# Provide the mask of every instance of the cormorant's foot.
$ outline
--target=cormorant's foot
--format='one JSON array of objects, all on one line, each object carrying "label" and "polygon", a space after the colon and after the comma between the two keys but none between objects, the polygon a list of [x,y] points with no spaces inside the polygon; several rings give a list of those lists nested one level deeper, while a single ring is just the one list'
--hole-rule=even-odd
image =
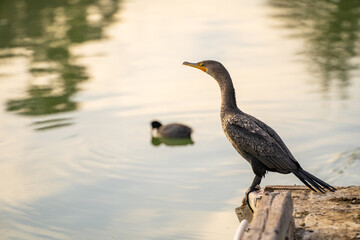
[{"label": "cormorant's foot", "polygon": [[254,212],[250,204],[249,199],[249,195],[251,191],[249,190],[246,194],[246,201],[248,205],[248,206],[252,213],[254,213]]},{"label": "cormorant's foot", "polygon": [[256,185],[254,188],[250,188],[246,193],[246,201],[248,205],[250,210],[251,210],[252,213],[254,213],[254,212],[250,204],[249,199],[249,194],[254,191],[260,191],[261,189],[260,185]]}]

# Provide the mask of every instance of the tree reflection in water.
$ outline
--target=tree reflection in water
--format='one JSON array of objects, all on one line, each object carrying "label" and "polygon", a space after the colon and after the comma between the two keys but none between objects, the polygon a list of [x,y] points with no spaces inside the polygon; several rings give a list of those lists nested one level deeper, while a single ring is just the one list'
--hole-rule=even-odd
[{"label": "tree reflection in water", "polygon": [[[98,40],[104,38],[104,28],[115,21],[115,14],[118,10],[120,0],[108,0],[104,1],[90,0],[56,0],[52,1],[44,0],[5,0],[0,2],[0,60],[5,62],[7,58],[20,57],[26,57],[29,61],[29,84],[22,98],[7,100],[7,111],[13,111],[21,115],[38,116],[63,112],[73,111],[78,108],[78,103],[71,98],[79,89],[79,84],[89,78],[86,67],[77,63],[76,58],[71,51],[71,47],[77,44],[92,40]],[[62,123],[55,126],[66,126],[70,123]]]},{"label": "tree reflection in water", "polygon": [[321,85],[324,92],[328,92],[333,84],[339,87],[341,98],[347,98],[346,89],[351,84],[351,80],[354,70],[358,69],[359,65],[358,57],[360,50],[359,38],[360,22],[360,1],[352,0],[329,1],[325,0],[313,1],[309,0],[303,1],[279,0],[269,0],[268,3],[275,12],[272,17],[281,20],[282,27],[292,31],[290,37],[297,38],[301,38],[305,40],[304,49],[299,53],[308,57],[310,71],[317,74],[317,78],[321,78]]}]

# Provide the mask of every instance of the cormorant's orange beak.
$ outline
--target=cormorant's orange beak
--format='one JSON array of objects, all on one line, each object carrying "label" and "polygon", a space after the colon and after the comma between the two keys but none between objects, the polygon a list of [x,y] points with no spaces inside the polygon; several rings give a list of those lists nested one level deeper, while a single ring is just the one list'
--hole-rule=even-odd
[{"label": "cormorant's orange beak", "polygon": [[188,66],[192,67],[197,68],[205,72],[207,72],[207,68],[201,63],[193,63],[185,62],[182,64]]}]

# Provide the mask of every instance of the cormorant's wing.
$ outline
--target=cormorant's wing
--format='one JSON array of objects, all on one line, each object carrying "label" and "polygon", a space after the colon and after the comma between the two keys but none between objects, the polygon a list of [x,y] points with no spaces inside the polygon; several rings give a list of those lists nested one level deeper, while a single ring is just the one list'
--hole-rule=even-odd
[{"label": "cormorant's wing", "polygon": [[[279,136],[270,127],[251,116],[246,114],[236,114],[226,119],[225,131],[230,141],[239,152],[243,151],[259,160],[262,163],[269,169],[276,170],[285,170],[296,169],[298,168],[298,164],[291,154],[288,154],[289,151]],[[278,141],[277,138],[281,140],[282,141]],[[283,144],[285,148],[282,147]]]},{"label": "cormorant's wing", "polygon": [[256,118],[252,116],[247,114],[248,117],[253,119],[259,126],[262,129],[268,133],[280,146],[294,162],[298,162],[297,161],[288,148],[277,133],[269,126],[263,122]]}]

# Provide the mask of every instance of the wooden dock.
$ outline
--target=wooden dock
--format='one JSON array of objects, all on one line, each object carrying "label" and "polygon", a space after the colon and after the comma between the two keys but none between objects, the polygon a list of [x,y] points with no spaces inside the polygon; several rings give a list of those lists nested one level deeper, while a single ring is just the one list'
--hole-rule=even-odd
[{"label": "wooden dock", "polygon": [[250,227],[244,233],[241,239],[247,240],[254,239],[260,240],[279,239],[315,239],[319,240],[338,239],[360,239],[360,187],[356,186],[344,187],[338,187],[336,192],[316,193],[304,186],[268,186],[257,193],[251,193],[250,203],[255,208],[253,215],[243,200],[243,205],[235,210],[240,221],[245,219],[250,223]]}]

